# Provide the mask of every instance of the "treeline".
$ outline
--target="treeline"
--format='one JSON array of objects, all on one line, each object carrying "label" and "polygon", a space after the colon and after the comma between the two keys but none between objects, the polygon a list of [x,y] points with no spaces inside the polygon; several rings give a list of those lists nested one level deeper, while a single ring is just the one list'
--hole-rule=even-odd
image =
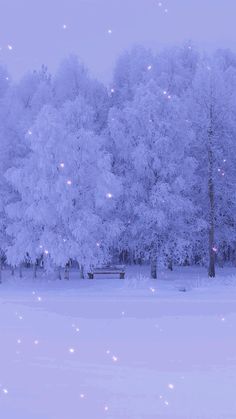
[{"label": "treeline", "polygon": [[18,83],[12,82],[4,66],[0,66],[0,240],[1,262],[14,267],[26,263],[35,264],[43,263],[46,269],[60,269],[72,262],[78,264],[83,275],[90,266],[115,261],[130,263],[150,262],[152,278],[157,277],[157,266],[192,265],[198,264],[207,266],[209,277],[215,277],[215,265],[236,264],[236,55],[229,50],[219,50],[210,56],[199,53],[191,43],[167,49],[156,55],[139,46],[122,54],[115,67],[112,84],[108,88],[90,77],[87,70],[74,55],[63,61],[55,75],[50,75],[44,65],[40,70],[27,73]]}]

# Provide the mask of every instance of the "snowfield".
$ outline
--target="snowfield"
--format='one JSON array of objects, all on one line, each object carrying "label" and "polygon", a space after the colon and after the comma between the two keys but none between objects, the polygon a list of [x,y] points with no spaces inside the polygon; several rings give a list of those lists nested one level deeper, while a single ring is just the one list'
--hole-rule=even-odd
[{"label": "snowfield", "polygon": [[157,281],[149,280],[146,267],[127,268],[126,280],[110,279],[82,280],[77,278],[78,272],[73,272],[69,281],[61,281],[41,275],[35,280],[31,279],[32,272],[25,271],[23,279],[12,277],[7,271],[3,272],[3,282],[0,287],[0,419],[7,419],[229,419],[236,419],[236,278],[234,269],[218,270],[217,280],[207,280],[205,270],[189,268],[177,269],[173,272],[162,271]]}]

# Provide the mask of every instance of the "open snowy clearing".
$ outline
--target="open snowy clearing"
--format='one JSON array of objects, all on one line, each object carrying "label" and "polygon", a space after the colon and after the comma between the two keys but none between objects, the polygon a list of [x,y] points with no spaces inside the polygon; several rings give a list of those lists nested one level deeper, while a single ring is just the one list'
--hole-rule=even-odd
[{"label": "open snowy clearing", "polygon": [[[179,269],[174,272],[162,272],[158,281],[147,279],[146,267],[128,269],[126,280],[112,279],[78,280],[75,271],[70,281],[61,281],[40,277],[33,281],[26,276],[22,279],[10,277],[7,272],[3,272],[3,283],[0,288],[0,332],[1,336],[0,359],[0,417],[4,419],[175,419],[236,419],[236,277],[233,269],[219,270],[218,280],[212,281],[205,280],[205,270],[189,268]],[[187,292],[179,292],[185,287]]]}]

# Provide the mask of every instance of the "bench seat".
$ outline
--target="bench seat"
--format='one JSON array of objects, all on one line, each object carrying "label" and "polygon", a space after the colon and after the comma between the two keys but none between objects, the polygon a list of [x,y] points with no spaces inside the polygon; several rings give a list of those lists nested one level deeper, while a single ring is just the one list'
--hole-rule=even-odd
[{"label": "bench seat", "polygon": [[119,275],[120,279],[124,279],[125,277],[125,267],[122,265],[118,266],[112,266],[93,268],[88,274],[89,279],[93,279],[94,277],[94,275]]}]

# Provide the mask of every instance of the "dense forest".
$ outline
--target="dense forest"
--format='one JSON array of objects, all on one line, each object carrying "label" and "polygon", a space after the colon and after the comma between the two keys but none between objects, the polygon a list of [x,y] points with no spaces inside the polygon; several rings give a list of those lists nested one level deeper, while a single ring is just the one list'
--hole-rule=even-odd
[{"label": "dense forest", "polygon": [[173,269],[175,265],[204,265],[210,277],[215,277],[215,265],[236,264],[236,55],[229,50],[218,50],[210,55],[202,54],[188,41],[184,45],[168,48],[157,54],[139,46],[123,53],[117,61],[109,88],[91,77],[86,69],[76,56],[70,56],[63,61],[55,74],[51,75],[44,65],[39,71],[28,72],[19,82],[13,82],[4,65],[0,65],[0,241],[1,265],[20,267],[25,264],[37,267],[43,263],[45,270],[60,270],[71,264],[77,265],[83,276],[90,267],[108,263],[150,263],[152,278],[158,277],[158,267]]}]

